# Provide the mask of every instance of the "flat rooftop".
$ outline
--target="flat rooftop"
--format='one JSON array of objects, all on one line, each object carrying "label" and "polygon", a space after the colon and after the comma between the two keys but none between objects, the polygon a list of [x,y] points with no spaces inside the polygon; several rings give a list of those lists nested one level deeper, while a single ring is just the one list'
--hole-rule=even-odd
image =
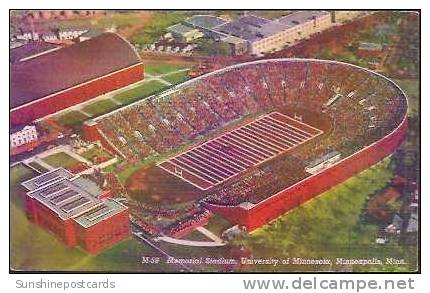
[{"label": "flat rooftop", "polygon": [[210,15],[195,15],[191,17],[186,19],[185,22],[186,23],[193,25],[200,28],[211,29],[227,22],[218,17]]},{"label": "flat rooftop", "polygon": [[181,24],[176,24],[167,28],[167,31],[183,35],[184,34],[191,32],[196,30],[197,29]]},{"label": "flat rooftop", "polygon": [[325,11],[316,10],[314,11],[301,11],[295,12],[291,14],[278,19],[278,22],[287,25],[291,27],[305,23],[310,21],[314,19],[315,18],[319,18],[325,16],[329,14],[329,12]]},{"label": "flat rooftop", "polygon": [[216,32],[217,31],[230,35],[252,42],[257,41],[278,33],[288,28],[285,24],[259,17],[250,15],[242,17],[235,21],[227,23],[216,28]]},{"label": "flat rooftop", "polygon": [[50,184],[61,179],[69,179],[73,177],[74,175],[65,169],[63,168],[58,168],[28,180],[20,184],[29,191],[32,191],[42,187]]},{"label": "flat rooftop", "polygon": [[71,180],[66,178],[62,178],[40,188],[27,193],[28,196],[35,199],[54,212],[62,219],[65,220],[79,215],[102,204],[102,200],[95,197]]},{"label": "flat rooftop", "polygon": [[74,219],[78,224],[85,228],[90,227],[107,219],[114,215],[119,213],[127,209],[127,207],[120,203],[114,200],[108,200],[103,202],[103,204],[79,216]]}]

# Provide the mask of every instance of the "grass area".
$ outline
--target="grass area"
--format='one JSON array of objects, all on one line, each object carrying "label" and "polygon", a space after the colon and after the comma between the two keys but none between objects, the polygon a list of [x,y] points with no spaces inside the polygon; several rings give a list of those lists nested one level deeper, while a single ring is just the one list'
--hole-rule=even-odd
[{"label": "grass area", "polygon": [[222,233],[223,232],[227,229],[233,226],[234,224],[231,223],[225,219],[220,216],[215,214],[209,221],[209,223],[204,227],[216,235],[220,237]]},{"label": "grass area", "polygon": [[45,162],[55,168],[61,167],[68,168],[77,164],[80,162],[67,154],[63,152],[60,152],[46,157],[42,159]]},{"label": "grass area", "polygon": [[119,271],[124,272],[139,271],[143,272],[148,271],[172,271],[177,268],[163,264],[155,266],[145,266],[141,264],[140,260],[142,256],[158,256],[158,253],[148,246],[131,238],[122,242],[107,250],[95,256],[89,255],[79,248],[68,248],[52,234],[29,221],[24,211],[24,207],[21,196],[23,190],[20,183],[31,178],[37,174],[29,168],[22,165],[17,165],[10,169],[10,199],[11,203],[10,208],[10,252],[11,268],[20,271],[43,270],[74,271],[74,270],[91,271]]},{"label": "grass area", "polygon": [[88,117],[82,113],[78,111],[72,110],[73,111],[69,111],[64,114],[60,115],[57,119],[58,123],[62,125],[68,127],[75,127],[79,126],[82,122],[89,118]]},{"label": "grass area", "polygon": [[419,112],[420,94],[419,80],[417,79],[403,79],[401,80],[392,80],[396,83],[404,90],[408,97],[409,106],[408,110],[410,116],[419,116]]},{"label": "grass area", "polygon": [[10,171],[10,188],[11,192],[10,197],[11,202],[10,209],[10,242],[11,268],[17,270],[35,270],[40,269],[63,270],[68,266],[78,261],[84,255],[80,250],[67,248],[52,235],[30,222],[27,218],[24,211],[24,205],[22,201],[21,194],[25,191],[19,184],[38,174],[23,165],[14,166]]},{"label": "grass area", "polygon": [[90,161],[91,161],[96,157],[104,157],[109,156],[109,154],[101,148],[97,146],[94,146],[94,147],[81,153],[80,156],[81,156]]},{"label": "grass area", "polygon": [[33,161],[34,162],[29,162],[31,163],[27,164],[39,171],[43,173],[48,171],[49,170],[37,163],[38,162]]},{"label": "grass area", "polygon": [[189,67],[185,64],[181,64],[161,63],[149,63],[144,65],[145,74],[146,73],[147,73],[151,75],[160,75],[175,71]]},{"label": "grass area", "polygon": [[104,99],[106,100],[101,100],[90,104],[85,106],[82,110],[92,116],[98,116],[109,112],[119,107],[119,105],[109,99]]},{"label": "grass area", "polygon": [[11,191],[10,197],[11,201],[18,206],[22,207],[24,206],[22,201],[21,194],[26,190],[19,184],[34,177],[38,175],[38,173],[22,164],[18,164],[10,169],[10,193]]},{"label": "grass area", "polygon": [[157,41],[162,36],[167,32],[166,29],[170,26],[178,23],[182,21],[187,17],[191,16],[191,12],[181,11],[176,11],[173,13],[169,11],[163,12],[157,12],[153,14],[151,18],[146,25],[142,28],[136,31],[131,37],[131,42],[137,44],[141,45],[145,45],[153,43]]},{"label": "grass area", "polygon": [[[255,231],[248,239],[244,240],[244,244],[252,250],[254,257],[267,257],[284,258],[291,257],[314,258],[323,258],[335,259],[339,257],[350,258],[370,258],[375,257],[385,261],[385,257],[405,258],[409,265],[397,266],[384,265],[380,266],[352,266],[353,271],[380,271],[389,270],[410,271],[417,268],[413,265],[416,261],[416,251],[411,247],[400,247],[395,240],[383,246],[375,244],[376,235],[379,228],[375,225],[363,222],[360,217],[364,205],[368,197],[385,186],[393,175],[393,164],[387,159],[382,162],[324,193],[313,200],[283,216],[277,220]],[[244,270],[271,270],[290,271],[339,270],[352,269],[341,265],[325,266],[301,266],[288,265],[275,268],[266,268],[262,266],[244,267]]]},{"label": "grass area", "polygon": [[115,27],[120,30],[129,27],[133,25],[140,20],[139,14],[135,12],[130,12],[128,13],[110,13],[104,16],[100,16],[93,18],[67,19],[51,21],[51,25],[61,28],[68,29],[72,27],[83,27],[90,28],[98,30],[103,30],[107,28]]},{"label": "grass area", "polygon": [[189,79],[189,77],[187,71],[183,71],[179,72],[163,76],[163,79],[173,84],[177,84],[185,81]]},{"label": "grass area", "polygon": [[153,80],[152,81],[146,82],[136,87],[126,91],[120,93],[114,96],[114,99],[124,104],[132,103],[132,102],[136,101],[160,91],[162,89],[167,86],[166,85],[157,81]]}]

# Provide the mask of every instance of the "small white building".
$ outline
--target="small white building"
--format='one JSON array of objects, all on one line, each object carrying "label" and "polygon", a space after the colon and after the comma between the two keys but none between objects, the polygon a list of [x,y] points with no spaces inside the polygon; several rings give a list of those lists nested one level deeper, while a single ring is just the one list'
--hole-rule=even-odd
[{"label": "small white building", "polygon": [[341,159],[341,155],[338,151],[333,151],[311,162],[305,169],[306,172],[311,174],[315,174],[322,170],[323,170],[331,166],[337,162]]},{"label": "small white building", "polygon": [[38,135],[35,125],[30,125],[32,126],[26,126],[21,129],[22,130],[15,131],[10,134],[10,144],[11,148],[14,148],[28,143],[33,141],[37,141],[38,137]]}]

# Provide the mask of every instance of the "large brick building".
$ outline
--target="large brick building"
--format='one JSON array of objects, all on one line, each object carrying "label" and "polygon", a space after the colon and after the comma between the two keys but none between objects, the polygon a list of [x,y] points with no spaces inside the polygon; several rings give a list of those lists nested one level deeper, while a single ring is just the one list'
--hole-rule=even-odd
[{"label": "large brick building", "polygon": [[25,124],[37,119],[111,91],[139,81],[143,78],[143,66],[139,56],[132,46],[124,39],[115,33],[104,33],[104,34],[82,42],[44,54],[38,54],[23,61],[11,64],[11,80],[10,119],[12,125]]},{"label": "large brick building", "polygon": [[95,254],[130,236],[129,214],[127,207],[113,199],[103,199],[99,198],[101,191],[95,183],[87,179],[74,176],[64,169],[60,168],[40,175],[22,183],[22,185],[27,191],[25,199],[27,215],[33,222],[54,234],[68,246],[72,247],[77,245],[91,254]]}]

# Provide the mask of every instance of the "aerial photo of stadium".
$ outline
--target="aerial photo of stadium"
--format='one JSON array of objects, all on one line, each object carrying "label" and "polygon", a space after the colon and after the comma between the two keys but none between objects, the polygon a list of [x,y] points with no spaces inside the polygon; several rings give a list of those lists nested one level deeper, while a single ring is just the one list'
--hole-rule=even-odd
[{"label": "aerial photo of stadium", "polygon": [[[38,271],[181,272],[290,272],[319,271],[414,272],[419,270],[420,154],[419,139],[419,13],[396,11],[208,11],[203,14],[199,11],[98,11],[17,11],[11,14],[11,26],[16,33],[11,41],[11,270]],[[70,19],[81,24],[80,28],[65,27]],[[116,22],[116,27],[92,27]],[[21,241],[30,234],[33,241]],[[158,30],[147,29],[159,25]]]}]

